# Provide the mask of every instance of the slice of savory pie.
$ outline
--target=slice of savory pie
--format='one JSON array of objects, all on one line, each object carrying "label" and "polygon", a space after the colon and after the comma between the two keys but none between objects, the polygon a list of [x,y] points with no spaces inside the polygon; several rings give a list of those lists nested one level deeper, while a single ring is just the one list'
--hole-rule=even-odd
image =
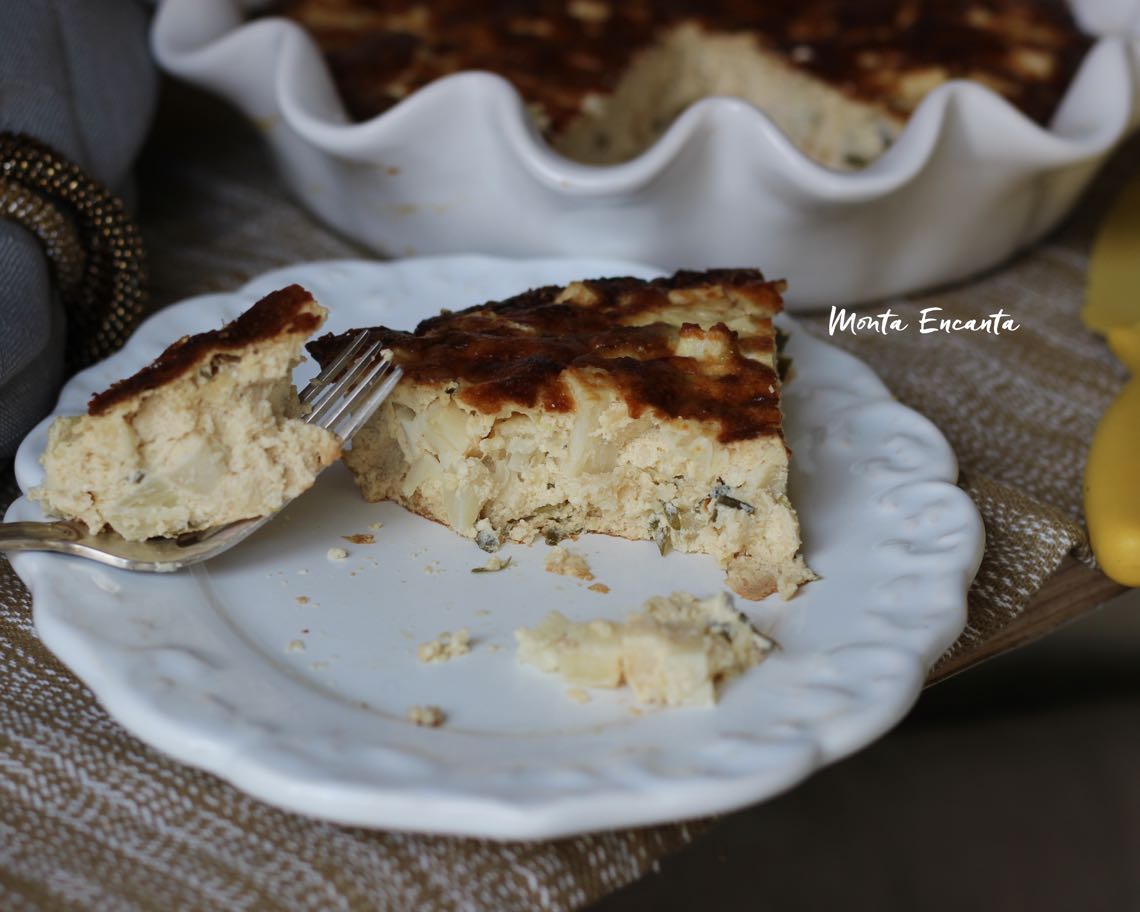
[{"label": "slice of savory pie", "polygon": [[[394,500],[493,550],[505,541],[556,540],[586,531],[654,541],[662,548],[711,554],[728,572],[728,584],[741,596],[757,599],[776,591],[787,598],[811,575],[800,557],[798,521],[786,494],[789,455],[782,434],[774,314],[781,310],[780,285],[751,270],[715,270],[647,281],[630,278],[601,279],[533,290],[506,300],[427,319],[412,334],[381,327],[369,331],[391,350],[406,374],[391,398],[356,436],[344,458],[368,501]],[[322,365],[334,357],[346,338],[327,335],[307,346]]]},{"label": "slice of savory pie", "polygon": [[108,528],[131,540],[166,537],[273,512],[311,486],[320,471],[339,456],[339,442],[331,432],[303,422],[301,405],[289,375],[301,358],[300,347],[323,323],[327,312],[303,289],[294,285],[268,295],[224,328],[180,339],[139,372],[91,398],[86,415],[56,418],[44,456],[45,482],[30,494],[53,514],[82,520],[93,532]]}]

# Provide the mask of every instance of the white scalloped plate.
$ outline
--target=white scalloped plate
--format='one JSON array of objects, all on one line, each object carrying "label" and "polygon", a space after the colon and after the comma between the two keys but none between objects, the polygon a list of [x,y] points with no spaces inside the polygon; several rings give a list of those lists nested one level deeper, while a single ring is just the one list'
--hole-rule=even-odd
[{"label": "white scalloped plate", "polygon": [[[167,577],[128,573],[57,555],[15,554],[11,562],[33,592],[35,623],[44,642],[87,683],[112,715],[140,738],[182,761],[207,769],[272,804],[344,823],[500,838],[546,838],[727,811],[769,797],[883,734],[901,718],[918,695],[927,669],[964,627],[966,590],[980,559],[983,533],[977,511],[957,487],[954,454],[931,423],[893,400],[866,365],[800,331],[789,343],[797,370],[786,388],[787,435],[794,450],[792,493],[802,518],[808,562],[823,576],[790,601],[737,602],[783,649],[726,687],[714,710],[639,711],[625,692],[598,692],[586,706],[571,702],[558,679],[515,664],[512,631],[556,608],[575,618],[621,617],[651,595],[681,589],[704,594],[721,589],[723,574],[703,555],[658,555],[654,545],[586,535],[573,546],[586,554],[607,595],[542,570],[544,546],[510,548],[513,566],[499,574],[470,574],[487,557],[472,544],[391,504],[367,505],[339,465],[253,539],[204,567]],[[237,293],[190,299],[148,320],[120,353],[74,378],[62,394],[58,412],[80,412],[90,394],[147,362],[175,337],[219,325],[271,289],[297,280],[332,309],[332,330],[379,322],[408,327],[429,314],[572,278],[653,272],[647,267],[612,261],[554,260],[516,261],[456,256],[390,263],[342,262],[300,265],[261,276]],[[415,645],[460,626],[471,628],[474,652],[440,666],[418,663]],[[17,476],[24,491],[39,481],[46,420],[26,439],[17,456]],[[416,728],[404,719],[411,704],[438,704],[450,717],[441,729]],[[37,506],[20,497],[6,518],[40,518]],[[373,546],[347,543],[341,536],[367,532],[380,521]],[[330,546],[351,551],[345,562],[327,560]]]},{"label": "white scalloped plate", "polygon": [[705,98],[682,113],[656,144],[628,163],[601,167],[578,164],[555,153],[532,128],[520,97],[508,81],[485,72],[464,72],[435,81],[369,122],[350,123],[317,46],[297,23],[274,17],[244,23],[246,0],[162,0],[151,35],[156,58],[168,72],[229,99],[263,131],[286,185],[311,211],[346,235],[388,256],[475,252],[514,256],[562,255],[630,258],[668,269],[762,263],[769,274],[790,279],[789,311],[872,300],[958,280],[991,267],[1042,236],[1064,217],[1107,155],[1140,119],[1140,0],[1073,0],[1074,11],[1089,33],[1099,35],[1048,129],[1039,126],[986,87],[967,81],[948,82],[925,98],[895,144],[871,166],[855,174],[830,171],[802,155],[760,110],[735,98]]}]

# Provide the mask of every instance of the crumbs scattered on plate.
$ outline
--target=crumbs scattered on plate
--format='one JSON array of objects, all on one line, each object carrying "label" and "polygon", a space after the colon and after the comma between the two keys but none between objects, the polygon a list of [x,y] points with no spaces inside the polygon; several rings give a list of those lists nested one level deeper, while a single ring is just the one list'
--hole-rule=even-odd
[{"label": "crumbs scattered on plate", "polygon": [[286,647],[286,652],[291,653],[300,653],[305,651],[306,649],[305,643],[299,639],[294,639],[289,642]]},{"label": "crumbs scattered on plate", "polygon": [[349,553],[344,548],[334,547],[328,549],[326,556],[329,561],[339,562],[348,559]]},{"label": "crumbs scattered on plate", "polygon": [[345,540],[358,545],[368,545],[376,543],[373,534],[363,533],[357,533],[355,534],[340,536]]},{"label": "crumbs scattered on plate", "polygon": [[603,594],[610,592],[610,588],[605,583],[597,582],[587,587],[591,591]]},{"label": "crumbs scattered on plate", "polygon": [[310,597],[303,595],[297,595],[295,601],[300,605],[306,605],[310,603]]}]

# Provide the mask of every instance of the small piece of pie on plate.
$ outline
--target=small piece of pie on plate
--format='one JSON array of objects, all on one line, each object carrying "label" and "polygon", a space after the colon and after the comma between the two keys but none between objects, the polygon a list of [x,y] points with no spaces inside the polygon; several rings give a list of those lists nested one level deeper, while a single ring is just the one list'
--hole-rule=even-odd
[{"label": "small piece of pie on plate", "polygon": [[[782,283],[766,281],[758,271],[721,269],[655,279],[605,278],[539,288],[508,299],[426,319],[412,333],[377,326],[368,332],[390,349],[405,375],[393,394],[356,436],[344,458],[367,501],[391,500],[449,527],[491,552],[505,542],[555,541],[587,531],[656,542],[660,549],[711,554],[726,571],[729,587],[752,600],[777,592],[787,598],[812,575],[801,558],[798,520],[786,494],[789,453],[782,435],[777,340],[772,318],[781,308]],[[335,357],[347,337],[326,335],[307,347],[321,365]]]},{"label": "small piece of pie on plate", "polygon": [[44,482],[29,494],[51,514],[80,520],[92,531],[110,529],[130,540],[165,537],[272,513],[311,486],[319,472],[339,456],[340,443],[333,433],[305,422],[290,372],[301,359],[301,346],[323,323],[327,312],[304,289],[294,285],[269,294],[224,328],[181,338],[144,369],[92,397],[85,415],[56,418],[43,456]]},{"label": "small piece of pie on plate", "polygon": [[551,612],[534,627],[515,630],[518,661],[561,676],[569,684],[613,689],[625,683],[632,689],[639,702],[678,706],[710,706],[716,703],[720,685],[760,662],[776,644],[753,628],[746,617],[734,609],[731,598],[723,591],[703,600],[683,591],[664,596],[654,596],[621,624],[603,619],[573,623],[559,612]]}]

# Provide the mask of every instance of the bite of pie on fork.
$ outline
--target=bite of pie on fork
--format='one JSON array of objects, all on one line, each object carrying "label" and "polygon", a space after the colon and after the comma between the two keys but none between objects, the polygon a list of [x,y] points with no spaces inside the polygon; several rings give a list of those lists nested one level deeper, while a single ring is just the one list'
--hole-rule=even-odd
[{"label": "bite of pie on fork", "polygon": [[395,386],[401,374],[381,346],[358,334],[299,395],[290,378],[304,342],[323,324],[327,313],[303,287],[292,285],[269,294],[223,328],[181,338],[140,371],[92,397],[86,414],[55,419],[43,457],[44,483],[29,494],[61,522],[0,524],[0,550],[53,550],[76,554],[128,569],[168,571],[212,557],[246,537],[288,502],[309,488]]}]

